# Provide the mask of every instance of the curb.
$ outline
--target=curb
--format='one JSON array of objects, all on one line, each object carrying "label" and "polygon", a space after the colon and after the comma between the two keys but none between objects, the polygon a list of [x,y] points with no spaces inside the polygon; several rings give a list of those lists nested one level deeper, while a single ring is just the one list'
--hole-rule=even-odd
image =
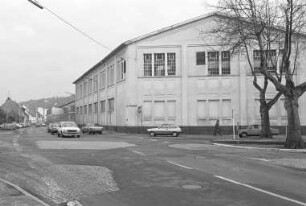
[{"label": "curb", "polygon": [[43,205],[44,206],[52,206],[50,205],[38,198],[26,191],[17,185],[16,185],[1,178],[0,179],[1,182],[10,186],[17,190],[26,196],[29,197],[39,203]]},{"label": "curb", "polygon": [[277,151],[284,152],[301,153],[306,153],[306,149],[288,149],[272,148],[266,148],[254,147],[242,146],[238,146],[226,144],[220,143],[213,143],[213,145],[218,146],[227,147],[243,149],[249,149],[260,150],[264,150]]}]

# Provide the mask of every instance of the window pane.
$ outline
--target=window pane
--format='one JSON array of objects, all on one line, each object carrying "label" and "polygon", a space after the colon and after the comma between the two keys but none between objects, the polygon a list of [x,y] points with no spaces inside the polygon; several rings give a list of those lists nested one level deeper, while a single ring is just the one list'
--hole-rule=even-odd
[{"label": "window pane", "polygon": [[221,53],[222,69],[222,75],[229,75],[230,73],[230,52],[228,51],[222,51]]},{"label": "window pane", "polygon": [[168,75],[176,75],[176,58],[175,53],[167,53],[167,63]]},{"label": "window pane", "polygon": [[144,76],[152,76],[152,54],[144,54]]},{"label": "window pane", "polygon": [[173,120],[173,122],[176,118],[176,101],[168,101],[167,104],[167,110],[168,116],[168,120]]},{"label": "window pane", "polygon": [[155,54],[154,55],[154,75],[157,76],[165,76],[165,54],[163,53],[157,53]]},{"label": "window pane", "polygon": [[208,52],[208,75],[214,76],[219,75],[219,52]]},{"label": "window pane", "polygon": [[196,65],[205,65],[206,61],[205,56],[205,52],[197,52],[196,55]]}]

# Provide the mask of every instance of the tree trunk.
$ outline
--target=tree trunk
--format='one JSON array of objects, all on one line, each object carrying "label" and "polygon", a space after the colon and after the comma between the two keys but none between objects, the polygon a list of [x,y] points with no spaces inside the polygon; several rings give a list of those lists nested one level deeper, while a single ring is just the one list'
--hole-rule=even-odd
[{"label": "tree trunk", "polygon": [[291,96],[286,96],[285,99],[285,105],[287,112],[287,119],[288,123],[287,130],[287,134],[285,146],[286,148],[295,149],[299,149],[304,148],[304,142],[302,138],[300,127],[300,122],[298,110],[298,97],[297,95],[293,95]]},{"label": "tree trunk", "polygon": [[264,103],[261,103],[260,107],[261,123],[261,131],[260,138],[273,138],[273,136],[270,127],[270,123],[269,112],[270,108]]}]

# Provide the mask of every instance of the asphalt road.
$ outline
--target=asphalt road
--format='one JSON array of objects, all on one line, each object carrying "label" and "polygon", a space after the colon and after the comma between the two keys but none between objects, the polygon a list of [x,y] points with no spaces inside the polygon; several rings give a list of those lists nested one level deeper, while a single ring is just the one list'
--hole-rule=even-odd
[{"label": "asphalt road", "polygon": [[[145,135],[133,135],[113,133],[105,133],[101,135],[84,135],[79,138],[62,138],[46,133],[46,128],[29,128],[14,132],[0,132],[0,178],[21,188],[32,196],[26,194],[23,203],[18,192],[14,191],[4,193],[5,187],[0,185],[0,205],[8,206],[8,199],[4,200],[1,194],[5,194],[11,198],[11,205],[32,205],[36,198],[48,205],[67,205],[67,202],[76,200],[85,206],[195,206],[199,205],[215,206],[220,205],[247,206],[251,205],[274,206],[306,205],[306,170],[282,166],[278,164],[274,164],[274,160],[289,159],[305,159],[305,153],[291,153],[272,150],[255,150],[239,149],[214,146],[204,138],[198,137],[182,136],[175,138],[166,136],[153,138]],[[36,201],[35,205],[45,205]]]}]

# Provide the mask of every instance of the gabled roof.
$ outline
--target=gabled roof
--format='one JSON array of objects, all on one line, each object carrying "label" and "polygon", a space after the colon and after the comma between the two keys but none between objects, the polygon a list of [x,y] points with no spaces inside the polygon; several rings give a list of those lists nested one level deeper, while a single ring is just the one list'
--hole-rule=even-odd
[{"label": "gabled roof", "polygon": [[225,16],[225,15],[218,12],[214,12],[210,13],[193,18],[186,21],[181,22],[152,32],[145,35],[140,36],[122,43],[113,50],[106,56],[100,61],[90,69],[73,82],[73,84],[74,84],[87,75],[107,61],[111,58],[118,52],[124,48],[129,45],[148,38],[167,32],[171,30],[176,29],[195,22],[200,21],[204,19],[209,18],[213,16]]}]

